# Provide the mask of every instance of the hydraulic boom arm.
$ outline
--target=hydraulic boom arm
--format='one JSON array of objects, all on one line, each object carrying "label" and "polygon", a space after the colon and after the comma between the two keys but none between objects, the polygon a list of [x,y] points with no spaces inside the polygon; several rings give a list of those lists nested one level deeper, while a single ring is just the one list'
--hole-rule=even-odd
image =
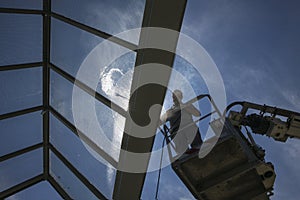
[{"label": "hydraulic boom arm", "polygon": [[248,102],[236,102],[231,104],[227,107],[226,112],[234,106],[238,105],[242,106],[241,112],[231,111],[230,112],[228,117],[234,126],[249,126],[253,133],[264,135],[271,137],[278,141],[285,142],[289,138],[300,138],[300,113],[296,112],[269,106],[265,105],[261,105]]}]

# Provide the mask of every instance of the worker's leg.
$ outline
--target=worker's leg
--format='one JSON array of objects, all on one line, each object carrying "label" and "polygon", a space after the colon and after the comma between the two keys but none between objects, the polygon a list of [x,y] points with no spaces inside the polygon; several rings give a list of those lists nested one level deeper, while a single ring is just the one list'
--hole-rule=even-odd
[{"label": "worker's leg", "polygon": [[203,142],[201,138],[201,133],[200,135],[199,129],[198,129],[196,134],[191,144],[191,147],[194,148],[200,148],[200,146],[201,146]]},{"label": "worker's leg", "polygon": [[188,140],[185,134],[181,132],[178,132],[176,135],[176,137],[174,137],[173,141],[175,145],[175,150],[177,154],[182,154],[188,149],[189,145]]},{"label": "worker's leg", "polygon": [[199,149],[202,144],[202,141],[200,133],[198,128],[195,124],[194,126],[190,126],[189,128],[185,129],[188,140],[189,145],[190,143],[191,148],[197,148]]}]

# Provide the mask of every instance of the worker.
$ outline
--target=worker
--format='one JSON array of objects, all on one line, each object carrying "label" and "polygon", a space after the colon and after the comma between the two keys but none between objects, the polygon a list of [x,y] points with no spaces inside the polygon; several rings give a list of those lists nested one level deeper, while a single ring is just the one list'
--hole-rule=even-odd
[{"label": "worker", "polygon": [[[178,154],[187,153],[191,153],[200,149],[202,142],[201,136],[199,130],[197,126],[194,122],[192,116],[198,117],[201,115],[199,110],[191,104],[187,105],[182,102],[183,96],[182,92],[179,90],[174,90],[172,94],[173,102],[173,106],[162,115],[160,124],[163,124],[168,121],[170,122],[170,127],[169,134],[175,145],[175,149]],[[188,149],[190,144],[191,148],[192,149]]]}]

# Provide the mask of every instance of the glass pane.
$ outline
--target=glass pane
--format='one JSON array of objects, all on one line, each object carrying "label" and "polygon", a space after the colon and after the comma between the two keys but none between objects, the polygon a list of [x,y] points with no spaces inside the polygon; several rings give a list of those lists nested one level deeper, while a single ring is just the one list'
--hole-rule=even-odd
[{"label": "glass pane", "polygon": [[0,164],[0,191],[2,191],[33,177],[39,175],[43,172],[43,163],[42,156],[43,152],[41,148],[36,150],[35,150],[19,156],[10,159],[2,162]]},{"label": "glass pane", "polygon": [[116,160],[118,160],[125,123],[125,118],[100,102],[82,90],[75,87],[73,95],[73,114],[76,124],[77,129],[81,130],[86,136],[96,144],[103,149],[108,153]]},{"label": "glass pane", "polygon": [[[68,81],[59,75],[55,72],[51,72],[51,105],[61,114],[69,121],[74,125],[74,115],[77,120],[76,127],[83,132],[94,142],[99,146],[106,150],[115,160],[118,160],[121,143],[124,127],[125,122],[125,118],[119,114],[113,111],[108,107],[104,105],[93,97],[88,94],[76,86],[73,94],[73,85]],[[100,125],[101,129],[98,128]],[[105,139],[107,139],[105,143]]]},{"label": "glass pane", "polygon": [[73,124],[72,104],[72,94],[73,86],[69,81],[65,79],[54,71],[51,71],[50,77],[50,105],[55,109],[69,121]]},{"label": "glass pane", "polygon": [[51,62],[77,79],[83,82],[93,89],[98,91],[101,94],[127,109],[128,99],[131,83],[132,75],[136,57],[136,53],[122,47],[111,42],[105,41],[86,32],[57,20],[52,20],[52,25]]},{"label": "glass pane", "polygon": [[[52,19],[51,24],[51,62],[66,71],[73,76],[76,76],[78,70],[81,64],[93,48],[104,40],[89,33],[55,19]],[[71,4],[74,5],[74,3]]]},{"label": "glass pane", "polygon": [[6,65],[26,63],[36,62],[40,62],[42,59],[42,16],[32,15],[10,14],[4,14],[0,13],[0,24],[1,22],[0,31],[0,66]]},{"label": "glass pane", "polygon": [[66,192],[74,199],[86,199],[93,200],[93,199],[97,200],[97,198],[76,176],[58,159],[51,151],[50,154],[50,173],[53,177]]},{"label": "glass pane", "polygon": [[42,116],[40,112],[32,113],[16,117],[3,120],[0,121],[0,138],[1,136],[0,145],[0,156],[13,152],[32,145],[42,142]]},{"label": "glass pane", "polygon": [[[54,117],[52,115],[51,119],[50,134],[50,141],[71,163],[100,191],[107,197],[112,198],[113,186],[114,186],[115,176],[116,170],[104,160],[84,142]],[[100,136],[91,138],[88,132],[86,135],[95,143],[102,147],[103,147],[103,142],[97,142],[100,140],[109,139],[111,138],[103,138],[100,133],[98,135]],[[111,140],[107,140],[110,141],[106,143],[105,151],[109,154],[113,154],[111,145]],[[120,146],[121,138],[113,137],[112,140],[114,141],[118,141]],[[104,118],[102,122],[104,122]]]},{"label": "glass pane", "polygon": [[[108,33],[113,35],[130,29],[137,28],[141,27],[142,23],[144,8],[145,4],[145,0],[108,0],[102,1],[92,0],[88,1],[82,0],[52,0],[52,8],[54,12],[57,12],[71,18],[100,30]],[[132,38],[131,42],[138,43],[138,39],[139,35],[137,35]]]},{"label": "glass pane", "polygon": [[[128,109],[128,107],[131,85],[133,76],[134,64],[135,66],[136,53],[132,52],[129,52],[120,57],[113,61],[110,65],[106,66],[102,69],[98,79],[99,79],[97,86],[97,92],[109,99],[126,110]],[[94,56],[90,56],[92,60],[97,60],[92,58]]]},{"label": "glass pane", "polygon": [[0,88],[1,94],[0,99],[1,105],[0,110],[0,114],[2,114],[19,110],[31,107],[38,106],[42,104],[42,68],[33,68],[29,69],[23,69],[8,71],[0,71]]},{"label": "glass pane", "polygon": [[5,199],[10,200],[24,200],[28,199],[33,200],[41,200],[39,199],[48,200],[61,200],[63,199],[56,191],[51,185],[49,182],[45,181],[43,181],[28,188],[19,192],[16,194]]},{"label": "glass pane", "polygon": [[29,9],[42,9],[42,0],[25,0],[27,1],[21,0],[1,0],[0,3],[0,7],[12,8]]}]

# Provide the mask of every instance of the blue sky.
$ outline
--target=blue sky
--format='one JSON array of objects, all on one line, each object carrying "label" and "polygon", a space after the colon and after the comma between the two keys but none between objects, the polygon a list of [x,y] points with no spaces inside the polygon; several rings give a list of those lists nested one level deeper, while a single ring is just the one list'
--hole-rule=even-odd
[{"label": "blue sky", "polygon": [[[298,25],[300,21],[298,1],[189,1],[183,26],[183,31],[202,44],[213,58],[222,74],[226,89],[228,102],[240,100],[275,106],[298,111],[300,110],[299,97],[300,99],[299,80],[300,70],[299,66],[300,62],[299,57],[300,50],[299,45],[300,41],[299,36],[300,29]],[[267,160],[273,162],[277,173],[277,177],[275,185],[275,195],[271,199],[297,199],[300,195],[299,191],[296,185],[300,182],[300,178],[297,174],[299,161],[299,140],[289,140],[286,144],[282,144],[270,139],[257,136],[257,142],[266,149]]]},{"label": "blue sky", "polygon": [[[187,6],[182,31],[202,45],[214,60],[224,80],[228,104],[234,101],[247,101],[275,106],[300,112],[300,92],[299,88],[300,64],[300,27],[300,3],[296,0],[281,1],[277,0],[255,0],[251,1],[245,0],[189,0]],[[107,1],[90,1],[78,0],[74,1],[66,0],[53,0],[53,10],[79,21],[112,34],[116,34],[131,28],[139,27],[142,19],[144,1],[125,0]],[[1,65],[29,62],[41,61],[41,18],[36,16],[25,16],[0,14],[0,45],[0,61]],[[290,200],[297,199],[300,195],[297,185],[300,183],[300,176],[298,172],[300,161],[299,152],[300,148],[299,139],[289,140],[285,144],[260,136],[255,136],[256,141],[266,149],[266,160],[274,163],[277,176],[273,200]],[[78,68],[91,50],[103,40],[97,37],[53,19],[52,26],[51,61],[72,75],[76,75]],[[58,121],[52,120],[52,140],[70,161],[101,190],[109,197],[112,192],[111,187],[114,181],[115,169],[108,168],[91,156],[77,138],[71,136],[67,130],[64,131]],[[1,72],[0,87],[4,94],[0,99],[1,105],[1,113],[40,104],[41,100],[40,76],[40,69],[24,70],[20,70],[16,73],[8,72]],[[67,118],[72,121],[71,104],[72,86],[52,72],[51,85],[51,103],[56,108]],[[160,192],[160,199],[192,199],[192,196],[170,168],[166,167],[162,172]],[[175,68],[191,80],[193,85],[199,93],[207,90],[201,77],[193,76],[193,72],[186,62],[177,57]],[[154,199],[154,195],[157,172],[152,172],[147,175],[142,199]],[[59,170],[60,164],[53,159],[53,166],[56,173],[66,174],[59,179],[71,192],[75,185],[72,177],[63,169]],[[15,139],[20,133],[20,128],[14,126],[15,120],[6,121],[0,122],[0,129],[5,135],[6,139],[12,141],[14,138],[7,134],[9,130],[16,133]],[[134,55],[129,55],[120,61],[113,64],[110,68],[120,68],[123,74],[133,68]],[[36,135],[31,135],[24,143],[20,142],[20,147],[40,140],[38,130],[30,129],[26,132],[36,132]],[[40,126],[39,112],[26,117],[29,121]],[[11,7],[25,7],[24,3],[13,1]],[[26,8],[40,8],[39,3],[26,4]],[[3,149],[2,145],[0,154],[15,150],[8,146]],[[49,190],[43,182],[40,186],[53,195],[53,190]],[[9,166],[0,165],[3,173],[9,170]],[[27,199],[21,195],[16,195],[15,199]],[[111,120],[115,119],[113,113],[107,116]],[[8,5],[7,1],[2,1],[0,6]],[[39,172],[38,167],[32,169],[27,170]],[[154,145],[160,146],[159,137]],[[9,91],[16,90],[17,96]],[[106,120],[99,118],[100,124]],[[87,158],[86,162],[82,163],[82,158]],[[101,105],[97,112],[102,113]],[[110,96],[99,89],[100,93]],[[63,145],[67,140],[70,145]],[[111,136],[112,131],[105,133]],[[22,78],[21,73],[27,73]],[[0,140],[1,145],[6,140]],[[76,146],[76,155],[74,151],[74,146]],[[113,123],[107,126],[114,127]],[[115,141],[120,143],[120,138]]]}]

